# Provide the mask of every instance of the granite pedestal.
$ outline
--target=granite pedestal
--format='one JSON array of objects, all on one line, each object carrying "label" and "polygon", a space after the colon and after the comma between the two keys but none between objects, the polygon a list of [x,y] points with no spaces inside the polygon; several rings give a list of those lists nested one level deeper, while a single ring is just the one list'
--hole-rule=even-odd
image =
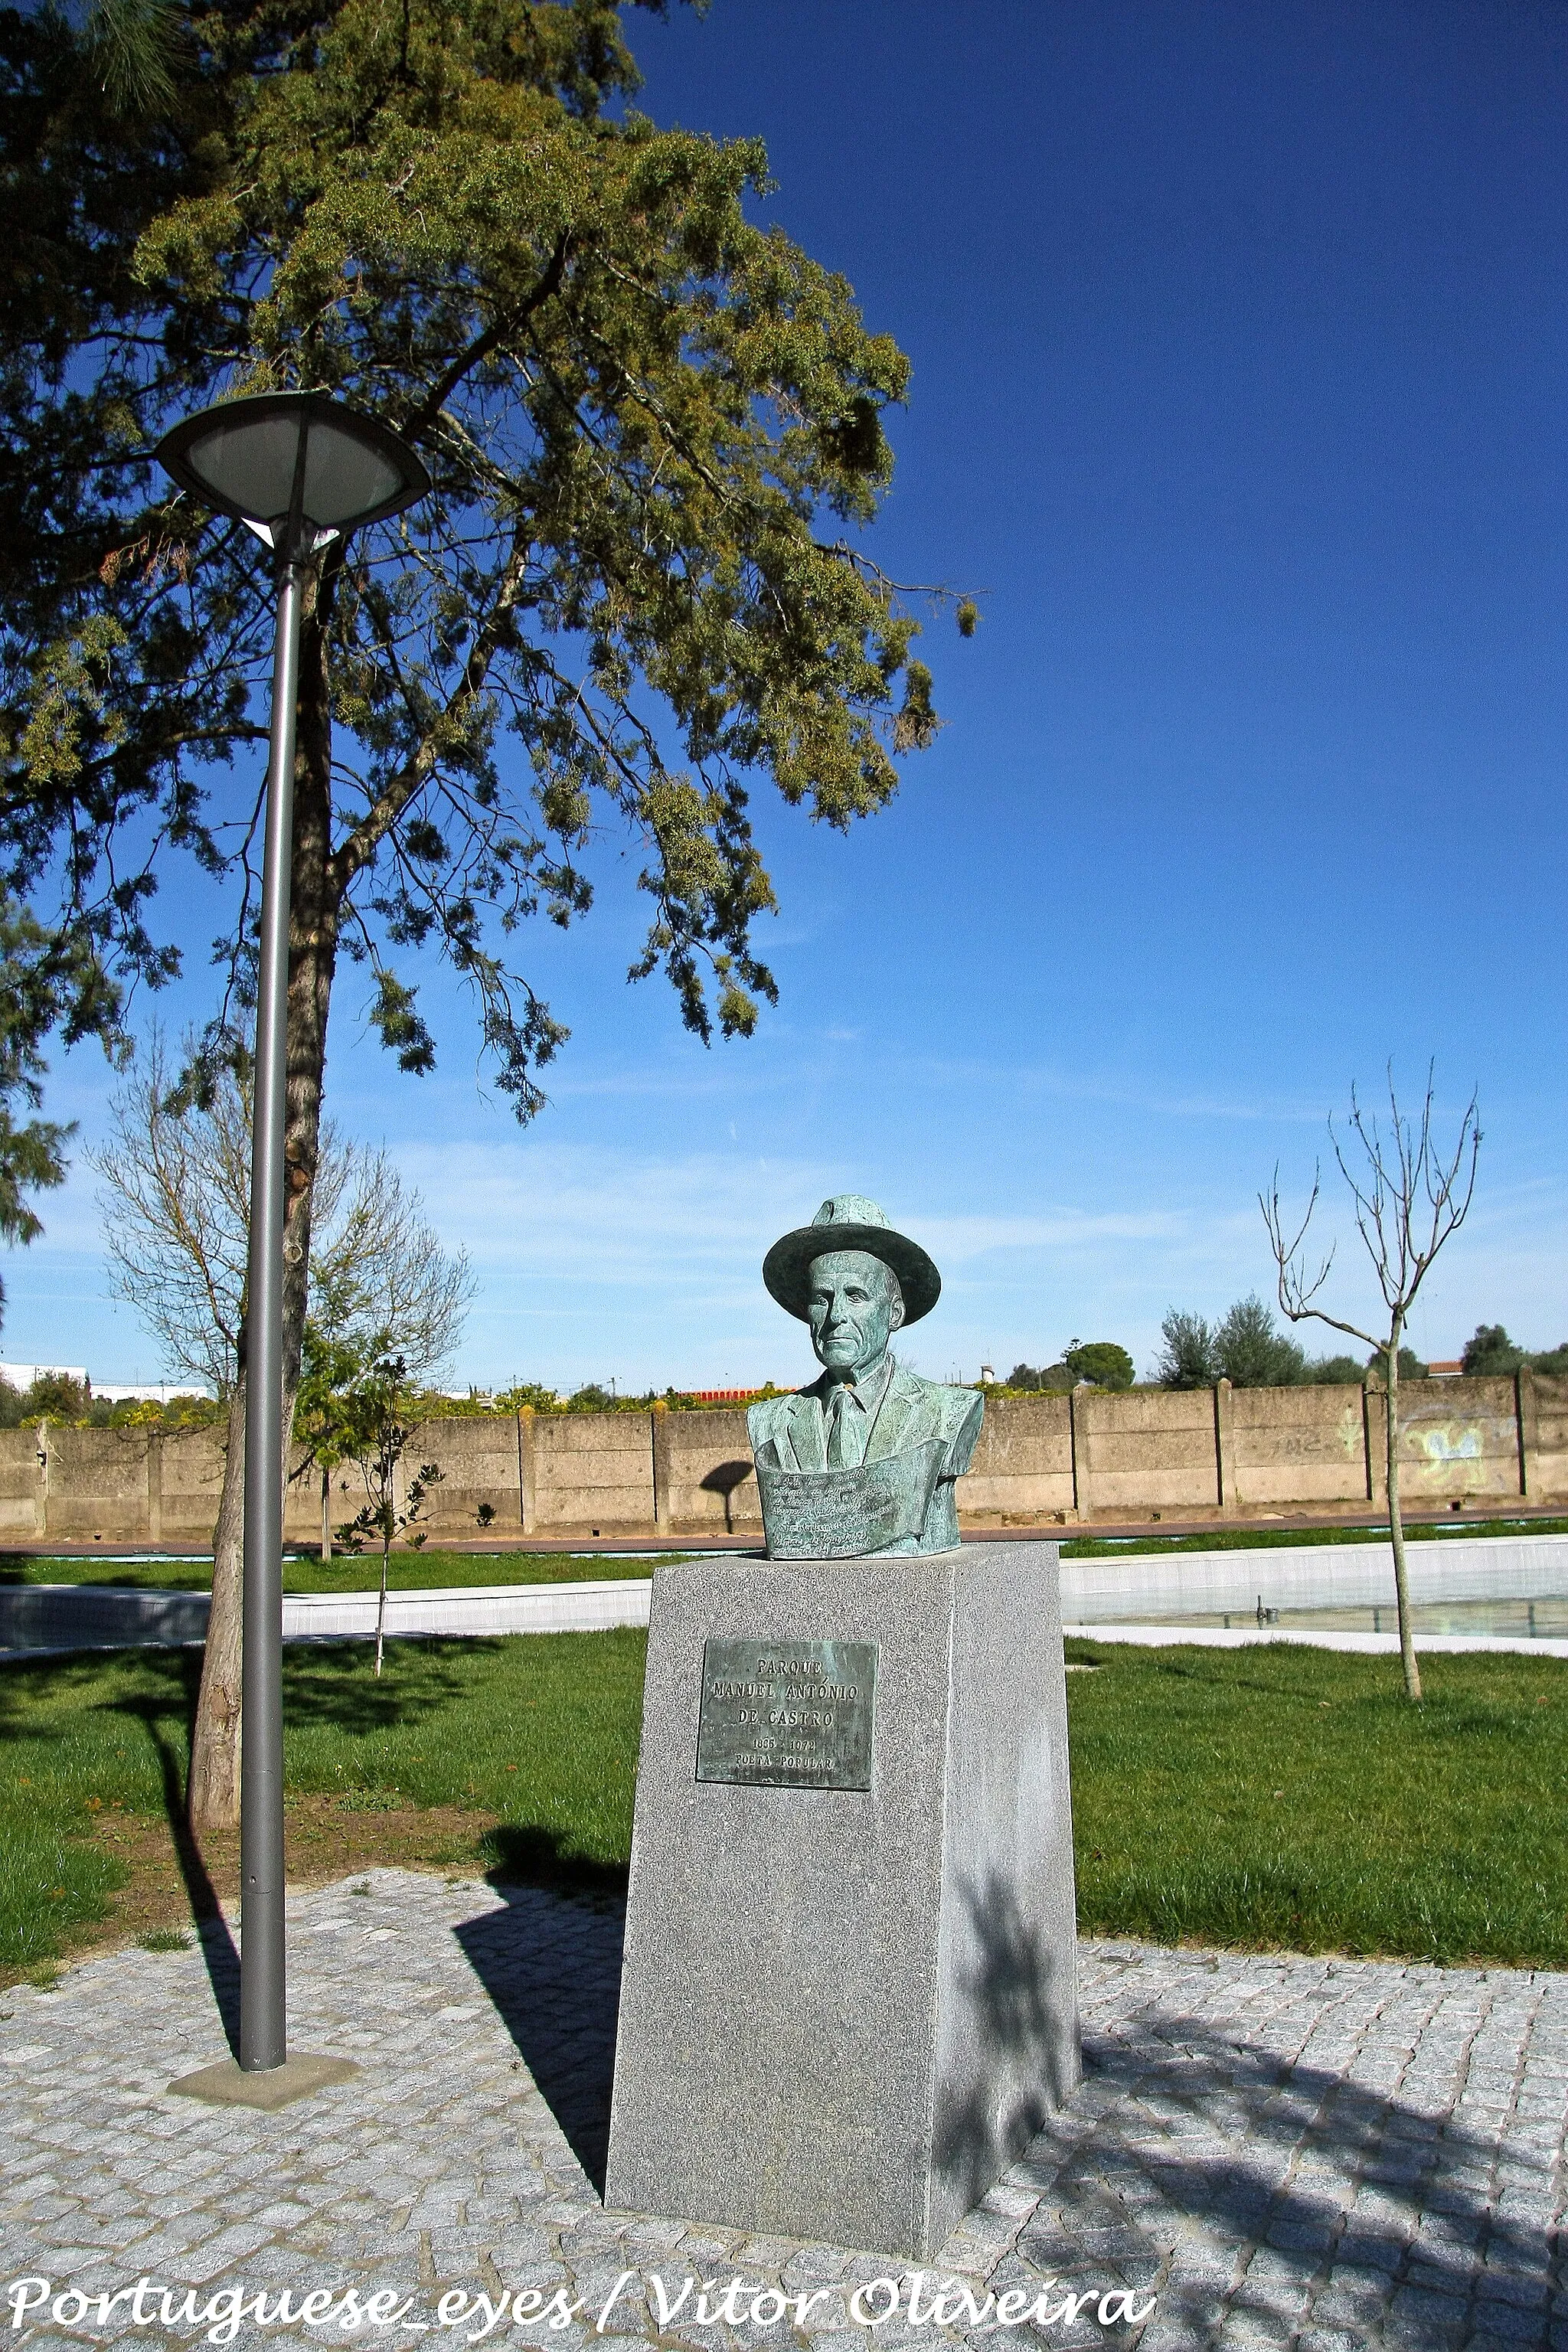
[{"label": "granite pedestal", "polygon": [[919,2258],[932,2253],[1079,2080],[1074,1895],[1057,1546],[1019,1542],[920,1557],[785,1562],[731,1556],[655,1570],[606,2186],[608,2205]]}]

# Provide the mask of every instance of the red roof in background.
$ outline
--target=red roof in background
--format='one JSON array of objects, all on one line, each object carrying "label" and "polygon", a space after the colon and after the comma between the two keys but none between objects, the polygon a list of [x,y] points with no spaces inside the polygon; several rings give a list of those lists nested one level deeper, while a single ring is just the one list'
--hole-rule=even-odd
[{"label": "red roof in background", "polygon": [[775,1384],[761,1384],[753,1387],[723,1389],[710,1391],[681,1392],[697,1402],[706,1403],[729,1403],[747,1401],[762,1394],[763,1387]]}]

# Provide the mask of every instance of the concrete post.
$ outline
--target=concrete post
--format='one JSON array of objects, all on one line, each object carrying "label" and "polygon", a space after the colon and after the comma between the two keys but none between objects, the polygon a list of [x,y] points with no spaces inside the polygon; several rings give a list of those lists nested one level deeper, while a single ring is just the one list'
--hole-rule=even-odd
[{"label": "concrete post", "polygon": [[1076,1388],[1068,1392],[1069,1423],[1073,1481],[1073,1507],[1075,1517],[1081,1522],[1091,1517],[1091,1486],[1088,1399],[1089,1392]]},{"label": "concrete post", "polygon": [[536,1529],[536,1442],[534,1408],[526,1405],[520,1408],[517,1417],[520,1482],[520,1508],[523,1534],[533,1534]]},{"label": "concrete post", "polygon": [[160,1431],[149,1431],[147,1442],[146,1466],[147,1504],[146,1512],[147,1538],[150,1546],[161,1549],[163,1541],[163,1436]]},{"label": "concrete post", "polygon": [[1234,1512],[1237,1504],[1232,1426],[1232,1382],[1223,1375],[1213,1389],[1217,1504],[1222,1512]]},{"label": "concrete post", "polygon": [[650,1412],[651,1434],[651,1465],[654,1525],[657,1532],[667,1532],[670,1526],[671,1454],[668,1405],[662,1401],[655,1400]]},{"label": "concrete post", "polygon": [[1363,1433],[1366,1454],[1366,1500],[1373,1505],[1387,1501],[1387,1398],[1384,1391],[1368,1383],[1363,1386]]},{"label": "concrete post", "polygon": [[1516,1421],[1518,1451],[1519,1491],[1521,1497],[1527,1497],[1532,1493],[1531,1462],[1539,1451],[1539,1413],[1534,1374],[1531,1366],[1521,1366],[1515,1372]]},{"label": "concrete post", "polygon": [[47,1436],[47,1421],[41,1419],[37,1425],[34,1499],[35,1534],[39,1538],[47,1537],[48,1530],[49,1453]]}]

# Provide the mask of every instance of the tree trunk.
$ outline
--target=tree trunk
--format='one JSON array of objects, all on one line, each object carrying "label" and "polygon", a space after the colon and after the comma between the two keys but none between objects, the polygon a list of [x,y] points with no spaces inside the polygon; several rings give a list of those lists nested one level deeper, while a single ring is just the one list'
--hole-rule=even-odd
[{"label": "tree trunk", "polygon": [[243,1515],[246,1392],[243,1371],[229,1400],[225,1472],[215,1537],[212,1597],[192,1744],[187,1803],[190,1823],[195,1830],[232,1828],[239,1820],[241,1707]]},{"label": "tree trunk", "polygon": [[384,1619],[388,1581],[388,1541],[384,1538],[381,1566],[380,1591],[378,1604],[374,1671],[377,1679],[381,1676],[383,1667]]},{"label": "tree trunk", "polygon": [[1419,1703],[1423,1695],[1411,1624],[1404,1533],[1399,1490],[1399,1421],[1398,1349],[1402,1334],[1397,1325],[1386,1359],[1387,1375],[1386,1429],[1388,1498],[1401,1654],[1407,1698]]},{"label": "tree trunk", "polygon": [[331,1533],[330,1522],[331,1487],[331,1472],[324,1466],[321,1471],[321,1522],[320,1559],[324,1563],[330,1563],[332,1558]]},{"label": "tree trunk", "polygon": [[[331,588],[314,577],[307,583],[302,620],[293,824],[286,1057],[283,1340],[285,1466],[300,1374],[306,1307],[311,1204],[318,1159],[327,1024],[339,932],[342,881],[331,857],[331,730],[322,619]],[[193,1744],[188,1810],[194,1827],[229,1826],[238,1819],[241,1735],[240,1683],[244,1472],[245,1333],[241,1328],[239,1380],[230,1412],[229,1434],[215,1548],[213,1600]]]}]

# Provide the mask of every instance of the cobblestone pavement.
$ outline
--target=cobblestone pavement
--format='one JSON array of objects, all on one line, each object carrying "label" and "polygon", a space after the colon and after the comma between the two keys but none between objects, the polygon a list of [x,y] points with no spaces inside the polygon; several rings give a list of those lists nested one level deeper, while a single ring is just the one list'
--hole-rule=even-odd
[{"label": "cobblestone pavement", "polygon": [[[1080,1955],[1088,2080],[1071,2112],[1049,2126],[931,2267],[926,2294],[953,2280],[934,2320],[906,2306],[879,2326],[857,2326],[848,2305],[858,2286],[875,2317],[902,2270],[887,2258],[604,2211],[590,2183],[603,2161],[620,1943],[615,1906],[380,1869],[290,1901],[293,2043],[357,2057],[365,2076],[274,2115],[199,2106],[167,2095],[171,2078],[221,2056],[237,1990],[233,1949],[221,1922],[199,1951],[121,1951],[71,1969],[52,1993],[23,1987],[0,1998],[4,2134],[0,2233],[5,2291],[29,2307],[0,2305],[4,2341],[19,2345],[225,2341],[223,2290],[340,2296],[317,2326],[237,2324],[239,2343],[395,2342],[420,2320],[437,2345],[472,2340],[503,2294],[517,2297],[486,2341],[664,2352],[858,2352],[987,2336],[1005,2345],[1292,2346],[1300,2352],[1360,2352],[1360,2347],[1568,2347],[1568,2283],[1562,2253],[1568,1977],[1088,1944]],[[394,2326],[345,2333],[341,2294],[349,2287],[410,2298]],[[721,2298],[731,2276],[810,2303],[781,2314]],[[141,2309],[79,2303],[149,2279]],[[1026,2290],[1003,2315],[1023,2323],[996,2334],[986,2296]],[[461,2289],[474,2314],[443,2326],[440,2296]],[[688,2276],[698,2282],[680,2309],[661,2315],[656,2277],[671,2303]],[[1135,2325],[1096,2298],[1131,2289]],[[1057,2315],[1069,2292],[1089,2297],[1075,2316]]]}]

